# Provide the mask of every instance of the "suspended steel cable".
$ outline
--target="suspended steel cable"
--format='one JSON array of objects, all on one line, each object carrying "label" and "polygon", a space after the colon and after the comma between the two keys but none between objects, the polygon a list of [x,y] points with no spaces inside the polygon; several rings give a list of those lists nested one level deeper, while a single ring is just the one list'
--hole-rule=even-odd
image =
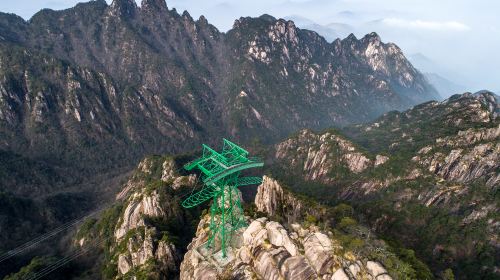
[{"label": "suspended steel cable", "polygon": [[88,218],[93,216],[103,210],[97,210],[87,215],[73,220],[54,229],[53,230],[35,238],[13,249],[6,252],[0,256],[0,263],[9,259],[19,254],[28,250],[42,242],[48,239],[53,237],[59,233],[78,224]]},{"label": "suspended steel cable", "polygon": [[[99,213],[104,209],[104,207],[89,214],[73,220],[58,227],[19,246],[0,255],[0,263],[13,257],[34,247],[40,243],[55,236],[61,232],[66,230]],[[69,255],[60,259],[29,277],[25,280],[32,280],[39,279],[45,276],[84,254],[89,250],[91,246],[88,246],[84,248],[83,247],[76,250]],[[195,190],[199,188],[198,184],[199,180],[199,176],[196,176],[195,186],[192,190],[188,190],[179,197],[181,199],[188,195],[192,195]],[[94,242],[94,246],[98,246],[103,244],[105,240],[99,240],[98,242]],[[182,166],[174,171],[180,174],[180,172],[183,168]]]},{"label": "suspended steel cable", "polygon": [[62,258],[41,270],[37,272],[33,275],[25,279],[26,280],[36,280],[41,278],[60,268],[75,259],[88,252],[92,247],[96,247],[101,245],[104,244],[104,239],[97,239],[99,240],[94,240],[93,243],[89,244],[85,247],[80,247],[82,248],[77,249],[67,256]]}]

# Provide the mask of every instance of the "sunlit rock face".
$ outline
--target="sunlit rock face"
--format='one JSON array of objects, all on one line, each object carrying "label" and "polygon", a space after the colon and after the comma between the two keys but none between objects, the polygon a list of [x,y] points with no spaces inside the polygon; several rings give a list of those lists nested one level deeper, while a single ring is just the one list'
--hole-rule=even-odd
[{"label": "sunlit rock face", "polygon": [[[481,250],[469,249],[482,239],[492,254],[487,254],[491,264],[495,262],[499,244],[497,231],[500,224],[495,198],[500,185],[500,143],[499,103],[498,97],[489,91],[456,95],[440,102],[434,101],[424,103],[402,112],[388,112],[372,122],[347,126],[340,130],[328,130],[316,132],[303,130],[276,144],[272,152],[272,157],[278,168],[272,172],[274,180],[266,180],[259,188],[256,204],[259,211],[272,214],[286,213],[286,218],[294,218],[294,208],[306,213],[310,208],[287,198],[292,191],[312,196],[326,204],[339,200],[365,207],[370,223],[375,231],[392,234],[398,238],[404,238],[413,249],[428,252],[428,262],[450,263],[450,256],[456,273],[467,273],[459,263],[482,254]],[[455,217],[454,227],[448,225],[439,234],[428,228],[428,224],[439,224],[443,217]],[[447,238],[473,226],[481,229],[468,233],[463,240]],[[486,278],[499,273],[495,265],[485,265],[483,271]],[[436,234],[440,236],[423,247],[421,241]],[[422,219],[419,215],[409,218],[416,211],[423,211],[430,215]],[[403,237],[394,227],[396,223],[398,229],[409,228]],[[338,277],[343,277],[340,271]]]},{"label": "sunlit rock face", "polygon": [[[140,7],[132,0],[116,0],[109,5],[104,1],[90,1],[62,11],[42,10],[27,22],[13,15],[2,14],[0,22],[0,132],[5,132],[6,139],[0,139],[0,147],[23,154],[50,155],[43,147],[50,143],[64,147],[52,152],[62,160],[73,153],[95,154],[104,153],[114,163],[124,163],[117,154],[138,161],[144,154],[185,151],[196,143],[220,134],[228,134],[237,139],[252,139],[257,136],[269,140],[280,139],[302,128],[321,128],[370,120],[389,110],[403,109],[423,101],[438,98],[437,94],[420,73],[411,66],[397,46],[384,43],[375,32],[358,39],[353,36],[330,43],[314,32],[297,28],[293,22],[266,16],[238,19],[231,30],[222,34],[203,17],[195,20],[186,12],[180,14],[162,1],[147,0]],[[103,164],[98,158],[83,159]]]},{"label": "sunlit rock face", "polygon": [[[185,176],[179,174],[179,165],[173,157],[163,156],[152,156],[144,159],[139,163],[132,176],[123,185],[123,189],[117,196],[116,207],[121,206],[113,219],[108,213],[93,223],[94,227],[86,228],[84,233],[78,232],[79,237],[74,243],[82,248],[96,240],[107,239],[107,243],[103,246],[104,254],[108,256],[102,264],[108,269],[115,272],[115,277],[121,278],[134,277],[138,275],[143,275],[148,279],[178,279],[182,255],[186,248],[179,240],[185,237],[179,235],[191,235],[189,228],[193,219],[199,220],[181,206],[181,201],[178,196],[179,189],[194,188],[196,183],[196,175],[192,174]],[[104,235],[102,228],[107,228],[109,236]],[[109,208],[106,213],[113,210]]]},{"label": "sunlit rock face", "polygon": [[266,218],[260,218],[249,222],[249,227],[236,232],[229,247],[226,258],[222,258],[217,247],[212,252],[204,246],[208,236],[208,227],[209,218],[207,215],[199,224],[197,233],[190,246],[181,265],[180,279],[212,279],[218,277],[229,277],[235,279],[352,279],[393,279],[379,262],[358,260],[354,255],[345,256],[340,253],[341,247],[337,241],[315,227],[304,228],[297,224],[293,224],[291,231],[284,229],[282,225]]}]

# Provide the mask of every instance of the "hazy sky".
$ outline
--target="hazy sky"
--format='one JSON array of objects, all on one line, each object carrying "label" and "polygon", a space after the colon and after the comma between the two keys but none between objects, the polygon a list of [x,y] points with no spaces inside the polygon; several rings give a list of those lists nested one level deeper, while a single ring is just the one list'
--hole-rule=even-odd
[{"label": "hazy sky", "polygon": [[[394,42],[401,47],[407,56],[419,53],[428,58],[427,67],[457,83],[464,85],[471,91],[486,89],[500,92],[500,19],[498,15],[500,8],[500,1],[496,0],[250,0],[171,0],[166,3],[170,9],[174,7],[180,12],[187,10],[195,18],[202,14],[222,31],[229,29],[236,18],[243,16],[258,16],[265,13],[278,17],[301,16],[322,25],[330,25],[334,30],[338,28],[343,36],[345,31],[353,32],[359,37],[372,31],[378,32],[384,42]],[[27,19],[42,8],[61,9],[68,8],[81,1],[69,0],[21,0],[11,1],[1,0],[0,11],[15,13]]]}]

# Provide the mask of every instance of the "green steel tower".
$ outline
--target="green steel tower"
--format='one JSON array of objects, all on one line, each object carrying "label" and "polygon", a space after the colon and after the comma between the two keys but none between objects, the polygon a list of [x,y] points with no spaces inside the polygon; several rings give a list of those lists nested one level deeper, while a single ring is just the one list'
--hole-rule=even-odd
[{"label": "green steel tower", "polygon": [[261,177],[240,177],[241,171],[251,168],[262,167],[264,162],[257,158],[248,157],[248,151],[233,143],[223,138],[223,149],[219,153],[203,143],[203,153],[201,157],[185,165],[184,168],[189,171],[197,168],[201,171],[201,175],[203,186],[200,191],[191,195],[181,203],[184,208],[192,208],[208,200],[213,198],[213,202],[210,208],[210,234],[207,243],[207,247],[212,247],[218,237],[219,238],[223,257],[226,257],[226,243],[234,231],[246,225],[244,218],[238,186],[255,184],[259,184],[263,181]]}]

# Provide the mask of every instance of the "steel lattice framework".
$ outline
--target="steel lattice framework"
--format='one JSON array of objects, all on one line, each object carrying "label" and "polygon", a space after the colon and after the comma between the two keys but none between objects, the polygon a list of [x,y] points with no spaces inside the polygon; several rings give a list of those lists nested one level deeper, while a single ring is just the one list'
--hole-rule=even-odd
[{"label": "steel lattice framework", "polygon": [[263,163],[260,159],[253,157],[248,157],[249,153],[244,149],[224,138],[222,152],[218,152],[203,143],[203,152],[201,157],[185,165],[184,168],[189,171],[196,168],[200,170],[203,186],[201,190],[191,195],[181,203],[184,208],[192,208],[208,200],[213,198],[213,202],[210,208],[210,234],[207,243],[207,247],[212,247],[217,237],[219,237],[223,256],[226,257],[226,243],[234,231],[246,225],[245,224],[239,191],[236,189],[240,186],[255,184],[260,184],[263,180],[259,177],[240,177],[241,171],[251,168],[262,167]]}]

